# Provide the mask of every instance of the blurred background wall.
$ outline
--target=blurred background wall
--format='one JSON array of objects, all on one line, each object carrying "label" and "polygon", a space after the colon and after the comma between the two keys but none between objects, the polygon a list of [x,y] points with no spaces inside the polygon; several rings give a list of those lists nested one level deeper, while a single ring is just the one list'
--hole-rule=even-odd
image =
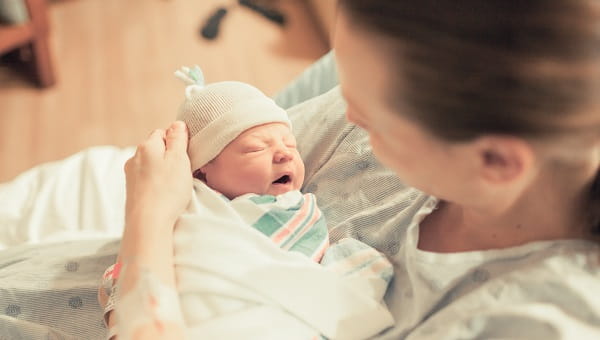
[{"label": "blurred background wall", "polygon": [[[258,1],[279,10],[287,20],[282,26],[231,0],[43,0],[47,8],[49,47],[55,84],[46,88],[39,87],[23,62],[29,57],[27,48],[1,52],[0,57],[0,182],[9,180],[21,172],[37,164],[62,158],[89,146],[100,145],[134,146],[153,129],[165,126],[174,119],[183,97],[184,85],[172,75],[179,66],[198,64],[204,71],[207,82],[237,80],[251,83],[269,95],[273,95],[308,66],[329,50],[329,38],[335,5],[333,0],[304,1],[298,0]],[[216,38],[212,40],[203,39],[200,32],[207,19],[220,5],[228,9]],[[1,28],[15,25],[4,21],[0,26],[0,39],[7,39]]]}]

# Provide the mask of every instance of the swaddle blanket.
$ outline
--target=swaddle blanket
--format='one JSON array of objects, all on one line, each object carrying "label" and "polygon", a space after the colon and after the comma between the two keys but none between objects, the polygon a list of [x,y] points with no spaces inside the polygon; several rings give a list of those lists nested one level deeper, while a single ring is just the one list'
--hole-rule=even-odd
[{"label": "swaddle blanket", "polygon": [[303,194],[299,191],[290,191],[280,196],[248,194],[235,198],[230,202],[232,206],[240,215],[245,222],[268,237],[282,249],[299,252],[318,262],[330,244],[326,222],[316,203],[316,197],[312,194]]},{"label": "swaddle blanket", "polygon": [[271,239],[274,244],[285,250],[298,252],[344,276],[360,275],[371,280],[373,287],[378,287],[376,296],[382,299],[386,288],[393,275],[393,267],[386,257],[373,248],[353,238],[344,238],[329,247],[329,235],[325,219],[321,211],[318,207],[316,198],[312,193],[303,194],[299,191],[291,191],[277,196],[267,195],[247,194],[236,198],[231,201],[231,205],[252,228],[256,229]]},{"label": "swaddle blanket", "polygon": [[[298,193],[290,193],[269,199],[264,196],[249,195],[232,201],[227,200],[200,181],[194,183],[195,193],[187,213],[183,214],[178,221],[174,233],[176,278],[182,312],[189,338],[231,339],[235,338],[256,339],[310,339],[318,335],[334,339],[363,339],[377,334],[393,324],[393,319],[381,301],[387,282],[391,276],[391,268],[384,257],[369,247],[355,240],[344,240],[328,249],[321,265],[311,260],[304,250],[290,251],[283,249],[259,228],[266,216],[274,217],[285,211],[291,212],[314,205],[314,201]],[[289,241],[287,247],[291,250],[295,242]],[[289,225],[284,218],[282,226]]]}]

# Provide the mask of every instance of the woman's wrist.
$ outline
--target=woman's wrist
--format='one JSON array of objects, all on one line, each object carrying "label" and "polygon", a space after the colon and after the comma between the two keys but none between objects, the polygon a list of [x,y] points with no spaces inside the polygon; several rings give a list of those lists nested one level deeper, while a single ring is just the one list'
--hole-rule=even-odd
[{"label": "woman's wrist", "polygon": [[154,228],[150,227],[146,229],[142,228],[132,228],[125,231],[122,241],[119,261],[125,264],[128,262],[133,260],[148,259],[154,258],[157,253],[162,253],[162,249],[172,249],[173,237],[172,228],[169,230],[165,229],[157,230]]},{"label": "woman's wrist", "polygon": [[119,255],[119,261],[125,265],[130,264],[138,265],[143,267],[150,266],[168,252],[172,254],[173,234],[173,230],[176,219],[161,216],[154,212],[150,211],[142,214],[132,213],[127,215],[126,220],[126,225],[121,244],[121,249]]},{"label": "woman's wrist", "polygon": [[154,207],[155,208],[137,209],[128,209],[125,218],[125,227],[131,230],[141,230],[145,233],[149,231],[154,231],[160,234],[171,233],[177,218],[165,213]]}]

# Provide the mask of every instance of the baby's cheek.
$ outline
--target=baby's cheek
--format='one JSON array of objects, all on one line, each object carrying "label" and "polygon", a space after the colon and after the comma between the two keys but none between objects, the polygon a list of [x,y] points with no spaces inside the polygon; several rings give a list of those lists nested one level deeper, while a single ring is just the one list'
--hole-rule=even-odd
[{"label": "baby's cheek", "polygon": [[299,154],[297,159],[299,160],[297,167],[297,170],[298,178],[301,183],[300,183],[301,185],[304,180],[305,172],[305,165],[303,161],[300,156]]},{"label": "baby's cheek", "polygon": [[266,185],[270,184],[268,176],[262,176],[261,174],[253,173],[246,173],[241,176],[238,176],[236,180],[236,185],[244,194],[252,192],[259,194],[263,191]]}]

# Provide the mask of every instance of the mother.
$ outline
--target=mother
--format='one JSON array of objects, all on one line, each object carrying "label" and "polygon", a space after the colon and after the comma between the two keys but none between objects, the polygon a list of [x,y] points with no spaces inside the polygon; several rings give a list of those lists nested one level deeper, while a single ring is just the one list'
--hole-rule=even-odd
[{"label": "mother", "polygon": [[[347,119],[367,130],[374,154],[406,183],[430,195],[435,208],[423,206],[409,225],[400,226],[391,234],[401,245],[394,256],[395,278],[385,300],[396,320],[396,326],[383,334],[383,338],[427,338],[436,339],[508,337],[539,338],[589,338],[600,332],[600,302],[595,294],[599,285],[600,181],[600,4],[594,0],[566,1],[533,1],[479,0],[450,1],[340,0],[339,20],[334,37],[342,91],[348,103]],[[175,123],[168,131],[155,131],[140,147],[126,167],[128,187],[126,228],[120,257],[128,265],[122,278],[123,294],[138,282],[142,272],[158,277],[166,291],[174,286],[172,250],[168,246],[174,222],[189,200],[191,182],[186,152],[186,129]],[[181,332],[176,322],[138,327],[143,339]]]}]

